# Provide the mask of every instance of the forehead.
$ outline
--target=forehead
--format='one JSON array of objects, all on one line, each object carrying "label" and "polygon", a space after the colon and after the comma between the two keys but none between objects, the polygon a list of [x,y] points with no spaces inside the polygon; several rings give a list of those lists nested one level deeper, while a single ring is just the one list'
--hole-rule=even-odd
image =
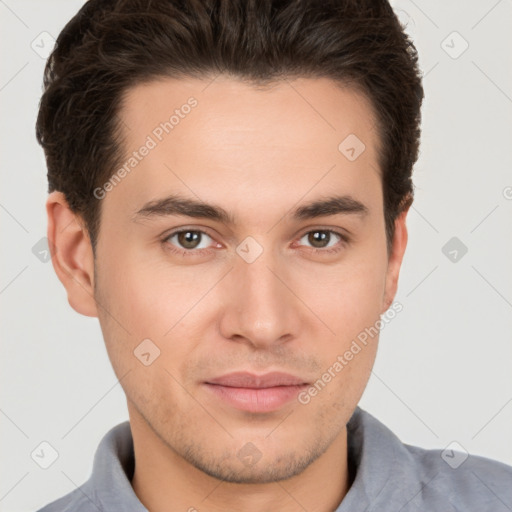
[{"label": "forehead", "polygon": [[[132,138],[145,133],[152,133],[158,123],[169,121],[174,113],[172,136],[178,142],[185,136],[190,144],[208,142],[207,150],[213,142],[234,144],[247,142],[247,133],[258,134],[255,143],[265,143],[267,147],[277,147],[286,142],[300,142],[301,138],[328,137],[330,142],[350,133],[370,136],[375,123],[373,110],[366,96],[352,88],[338,84],[326,78],[283,80],[264,86],[258,86],[224,75],[202,79],[180,79],[162,78],[130,88],[124,93],[120,116],[129,143],[137,143]],[[272,138],[277,132],[284,138],[276,141]],[[196,137],[190,138],[190,130],[196,131]],[[212,137],[212,132],[221,132],[221,136]],[[192,101],[195,105],[192,109],[188,106]],[[186,125],[177,130],[178,124]],[[185,123],[180,123],[186,118],[190,119]]]},{"label": "forehead", "polygon": [[224,75],[208,79],[161,79],[131,88],[126,93],[119,113],[124,141],[125,163],[132,162],[126,177],[109,195],[109,201],[119,199],[132,214],[144,202],[157,199],[176,191],[227,205],[226,209],[236,209],[243,202],[246,208],[266,206],[269,212],[278,203],[290,206],[305,196],[331,195],[345,192],[366,197],[371,202],[381,201],[380,177],[377,161],[378,135],[372,108],[366,97],[358,92],[323,78],[283,80],[268,87],[258,87]]}]

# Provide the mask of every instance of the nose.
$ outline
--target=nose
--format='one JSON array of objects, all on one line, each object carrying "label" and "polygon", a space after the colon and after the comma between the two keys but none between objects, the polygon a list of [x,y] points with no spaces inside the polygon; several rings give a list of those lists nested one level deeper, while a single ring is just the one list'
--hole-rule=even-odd
[{"label": "nose", "polygon": [[274,258],[271,250],[266,250],[254,261],[250,263],[236,255],[234,267],[223,284],[220,327],[224,338],[249,344],[256,348],[268,348],[285,343],[295,338],[301,330],[301,319],[305,315],[300,299],[294,294],[290,274],[277,254]]}]

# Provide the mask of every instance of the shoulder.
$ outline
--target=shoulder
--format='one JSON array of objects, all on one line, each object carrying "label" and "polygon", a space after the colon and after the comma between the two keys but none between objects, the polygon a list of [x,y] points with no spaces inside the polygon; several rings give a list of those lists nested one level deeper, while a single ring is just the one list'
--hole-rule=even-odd
[{"label": "shoulder", "polygon": [[451,506],[454,511],[487,510],[500,511],[512,510],[512,466],[485,457],[469,454],[461,449],[427,449],[402,443],[396,449],[396,463],[404,466],[415,478],[419,484],[418,489],[419,503],[427,505],[444,503]]},{"label": "shoulder", "polygon": [[46,505],[36,512],[103,512],[102,508],[98,507],[98,505],[92,501],[92,497],[89,497],[81,486],[68,494]]},{"label": "shoulder", "polygon": [[[398,459],[411,459],[411,468],[424,485],[422,492],[427,496],[446,498],[455,506],[455,510],[476,510],[480,507],[499,506],[506,510],[512,509],[512,466],[484,457],[467,453],[461,447],[457,450],[450,447],[443,449],[427,449],[402,443],[397,452]],[[501,508],[494,508],[491,510],[501,510]]]},{"label": "shoulder", "polygon": [[494,512],[510,512],[512,508],[512,466],[484,457],[467,453],[459,443],[451,443],[446,449],[428,449],[404,443],[386,426],[368,412],[358,408],[347,426],[349,431],[349,443],[358,470],[352,500],[357,510],[357,503],[366,500],[369,506],[384,510],[399,510],[403,512],[422,510],[443,510],[443,512],[463,512],[490,510]]}]

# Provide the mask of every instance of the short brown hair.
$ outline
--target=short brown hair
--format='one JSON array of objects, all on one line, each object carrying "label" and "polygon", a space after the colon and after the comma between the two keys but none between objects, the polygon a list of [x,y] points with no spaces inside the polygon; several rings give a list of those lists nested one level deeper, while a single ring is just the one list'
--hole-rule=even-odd
[{"label": "short brown hair", "polygon": [[377,119],[380,138],[379,164],[382,178],[387,243],[389,252],[394,234],[394,220],[413,200],[412,168],[418,156],[423,89],[414,45],[405,33],[387,0],[89,0],[62,30],[45,67],[44,86],[36,126],[36,136],[45,153],[48,171],[49,192],[56,190],[63,192],[72,211],[79,214],[85,223],[94,251],[100,224],[101,202],[92,191],[106,181],[122,163],[121,130],[118,114],[123,95],[130,87],[161,77],[204,77],[224,72],[253,84],[269,83],[291,77],[326,77],[344,85],[348,84],[363,92],[371,102]]}]

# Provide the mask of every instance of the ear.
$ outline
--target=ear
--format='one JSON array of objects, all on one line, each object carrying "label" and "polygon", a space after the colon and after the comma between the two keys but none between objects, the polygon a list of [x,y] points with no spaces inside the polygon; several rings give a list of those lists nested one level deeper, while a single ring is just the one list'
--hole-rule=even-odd
[{"label": "ear", "polygon": [[386,277],[385,291],[383,297],[383,308],[380,314],[383,314],[391,305],[395,297],[398,285],[399,274],[408,239],[408,234],[406,224],[406,217],[409,210],[408,206],[395,220],[395,231],[393,239],[391,251],[388,262],[388,267]]},{"label": "ear", "polygon": [[55,191],[50,194],[46,203],[48,222],[47,236],[50,247],[54,246],[54,254],[52,258],[52,264],[59,279],[66,289],[69,303],[74,310],[86,316],[97,317],[97,308],[94,296],[94,260],[92,248],[88,234],[81,217],[71,211],[63,193]]}]

